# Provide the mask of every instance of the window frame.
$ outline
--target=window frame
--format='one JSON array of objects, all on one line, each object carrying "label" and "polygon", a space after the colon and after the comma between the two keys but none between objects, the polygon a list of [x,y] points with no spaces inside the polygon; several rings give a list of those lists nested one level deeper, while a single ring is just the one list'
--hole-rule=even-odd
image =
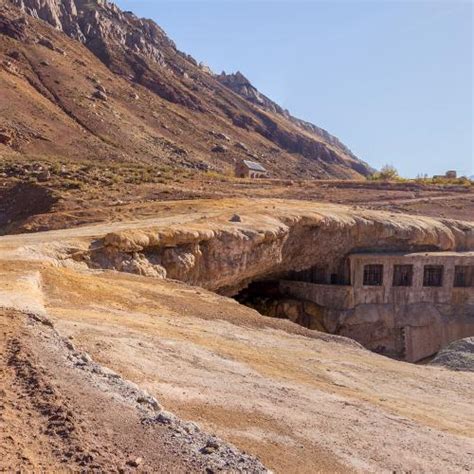
[{"label": "window frame", "polygon": [[[407,288],[413,286],[414,272],[414,264],[394,264],[393,271],[392,286],[398,288]],[[397,280],[397,277],[403,276],[403,279]],[[397,269],[401,269],[402,271],[399,273],[397,273]],[[408,270],[405,274],[403,271],[404,270]],[[405,279],[407,280],[405,284]]]},{"label": "window frame", "polygon": [[[443,287],[444,283],[444,279],[445,269],[444,265],[430,264],[425,264],[423,270],[423,287],[430,288],[439,288]],[[439,271],[439,281],[434,283],[433,279],[433,273],[429,276],[429,272],[434,272],[435,270]]]},{"label": "window frame", "polygon": [[[454,273],[453,288],[470,288],[474,287],[474,265],[455,265],[454,269]],[[459,275],[463,275],[463,283],[461,284],[457,283],[457,278]],[[463,269],[466,271],[460,274],[459,269]]]},{"label": "window frame", "polygon": [[[382,287],[384,283],[384,264],[365,264],[363,268],[363,277],[362,282],[363,286],[372,287]],[[374,275],[377,275],[381,278],[375,278]]]}]

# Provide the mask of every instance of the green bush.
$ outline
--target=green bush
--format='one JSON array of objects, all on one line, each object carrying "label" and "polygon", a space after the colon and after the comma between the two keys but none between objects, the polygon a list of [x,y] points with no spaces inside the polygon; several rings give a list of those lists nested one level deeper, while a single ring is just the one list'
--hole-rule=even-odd
[{"label": "green bush", "polygon": [[380,171],[376,172],[369,177],[369,179],[377,181],[398,181],[402,179],[399,174],[397,169],[392,165],[384,165]]}]

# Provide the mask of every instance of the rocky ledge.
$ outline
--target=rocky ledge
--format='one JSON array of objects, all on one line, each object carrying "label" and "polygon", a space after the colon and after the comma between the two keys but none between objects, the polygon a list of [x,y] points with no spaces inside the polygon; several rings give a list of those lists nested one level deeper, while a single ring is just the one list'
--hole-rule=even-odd
[{"label": "rocky ledge", "polygon": [[345,207],[299,202],[260,201],[245,204],[253,211],[242,212],[243,206],[218,219],[192,223],[185,226],[175,225],[164,228],[156,227],[110,232],[82,256],[93,267],[112,269],[160,278],[174,279],[230,295],[234,294],[252,281],[280,276],[288,272],[305,270],[317,264],[327,267],[332,272],[337,273],[349,253],[367,250],[384,251],[474,250],[474,223],[401,215],[394,218],[390,213],[350,209]]}]

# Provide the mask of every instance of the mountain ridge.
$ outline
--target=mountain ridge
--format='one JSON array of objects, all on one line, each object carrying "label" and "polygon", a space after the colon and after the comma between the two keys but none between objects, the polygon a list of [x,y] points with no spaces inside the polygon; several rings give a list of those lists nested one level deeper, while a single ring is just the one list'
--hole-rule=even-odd
[{"label": "mountain ridge", "polygon": [[[3,26],[0,30],[4,37],[8,35],[16,16],[26,13],[30,23],[25,34],[31,36],[28,40],[17,35],[15,39],[30,49],[34,46],[41,45],[61,53],[68,49],[66,45],[51,46],[51,34],[41,26],[42,34],[34,34],[39,27],[38,20],[42,20],[55,30],[84,45],[115,76],[108,81],[123,80],[134,88],[141,86],[165,101],[150,113],[161,114],[163,107],[169,111],[168,103],[173,105],[173,113],[189,124],[188,134],[195,135],[191,146],[188,141],[177,137],[177,125],[163,117],[159,135],[152,140],[166,141],[165,148],[179,148],[186,151],[190,162],[230,173],[235,161],[249,156],[263,163],[273,175],[284,177],[329,178],[360,178],[371,174],[372,168],[356,157],[338,139],[316,126],[294,118],[269,99],[262,104],[251,100],[218,75],[214,75],[204,66],[188,55],[178,50],[175,44],[154,21],[139,18],[131,12],[123,12],[114,3],[98,0],[3,0]],[[159,146],[154,154],[149,146],[134,146],[132,155],[126,145],[118,144],[110,131],[104,130],[105,142],[113,142],[123,159],[139,156],[145,161],[159,158],[166,162]],[[68,115],[87,126],[88,120],[82,117],[84,110],[76,110],[79,100],[75,99],[76,105],[68,109]],[[156,122],[144,106],[139,118],[156,133]],[[60,69],[75,69],[68,62],[77,62],[82,60],[67,54]],[[216,136],[230,137],[236,146],[230,147],[227,142],[216,147]],[[48,86],[60,100],[62,95],[54,83]],[[199,128],[214,121],[218,127],[210,125],[203,136]],[[97,66],[89,63],[86,68],[93,73]],[[62,43],[66,40],[56,36],[56,42]],[[123,103],[123,97],[113,97]],[[95,129],[94,123],[85,128]],[[101,95],[94,91],[95,99]],[[147,135],[141,142],[150,140]],[[70,80],[78,81],[77,76]]]},{"label": "mountain ridge", "polygon": [[260,106],[266,110],[283,116],[304,130],[308,131],[322,138],[329,143],[345,151],[356,159],[357,158],[348,147],[341,142],[338,138],[332,135],[327,131],[309,122],[294,116],[288,111],[259,91],[243,73],[239,71],[227,75],[224,70],[222,73],[216,76],[218,80],[238,94],[245,98],[250,102]]}]

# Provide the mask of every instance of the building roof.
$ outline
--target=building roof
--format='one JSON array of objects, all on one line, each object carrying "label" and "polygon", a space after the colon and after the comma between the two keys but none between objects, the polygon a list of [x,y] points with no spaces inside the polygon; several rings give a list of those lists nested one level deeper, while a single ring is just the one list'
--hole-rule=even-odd
[{"label": "building roof", "polygon": [[429,257],[463,257],[474,258],[474,251],[467,250],[469,251],[455,251],[415,252],[388,252],[376,251],[372,253],[371,252],[353,253],[348,256],[351,258],[355,258],[360,257],[364,258],[371,257],[406,257],[410,258]]},{"label": "building roof", "polygon": [[267,170],[260,164],[256,162],[245,160],[243,160],[244,165],[249,169],[255,171],[266,172]]}]

